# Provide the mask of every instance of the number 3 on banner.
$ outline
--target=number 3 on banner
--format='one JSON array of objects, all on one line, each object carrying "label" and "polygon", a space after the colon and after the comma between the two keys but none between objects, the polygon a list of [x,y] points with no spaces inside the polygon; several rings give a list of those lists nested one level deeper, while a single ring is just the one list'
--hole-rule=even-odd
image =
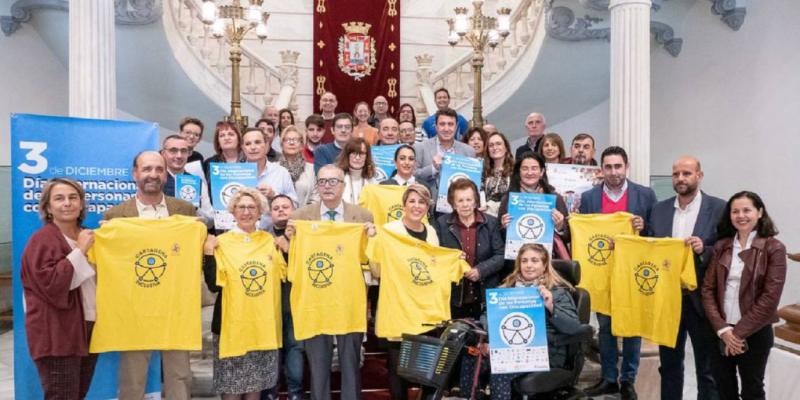
[{"label": "number 3 on banner", "polygon": [[489,298],[490,297],[488,301],[489,304],[498,304],[499,302],[498,298],[497,297],[497,293],[492,292],[490,293],[489,294]]},{"label": "number 3 on banner", "polygon": [[21,141],[19,144],[21,150],[30,150],[25,156],[26,160],[33,162],[31,163],[24,163],[18,166],[18,169],[23,172],[29,174],[39,174],[45,171],[48,166],[48,161],[42,154],[47,148],[47,142],[37,142]]}]

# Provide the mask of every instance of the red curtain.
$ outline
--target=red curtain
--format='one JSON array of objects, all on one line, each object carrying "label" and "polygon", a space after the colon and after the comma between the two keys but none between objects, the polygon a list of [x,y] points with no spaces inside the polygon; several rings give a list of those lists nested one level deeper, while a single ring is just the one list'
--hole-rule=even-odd
[{"label": "red curtain", "polygon": [[319,113],[319,97],[327,91],[334,92],[338,101],[337,112],[346,112],[351,113],[355,104],[360,101],[368,101],[371,109],[373,99],[380,94],[388,99],[390,113],[395,114],[399,107],[400,73],[400,0],[313,0],[314,7],[314,110]]}]

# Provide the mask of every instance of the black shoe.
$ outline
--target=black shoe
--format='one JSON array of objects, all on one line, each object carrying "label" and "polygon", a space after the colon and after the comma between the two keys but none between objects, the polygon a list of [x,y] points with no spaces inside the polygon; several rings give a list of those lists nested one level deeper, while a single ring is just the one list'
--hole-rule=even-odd
[{"label": "black shoe", "polygon": [[638,398],[637,394],[635,390],[634,384],[626,382],[621,382],[620,388],[621,400],[637,400]]},{"label": "black shoe", "polygon": [[598,396],[608,394],[615,394],[620,392],[619,385],[615,382],[609,382],[603,379],[601,379],[598,383],[589,388],[585,389],[584,391],[587,396]]}]

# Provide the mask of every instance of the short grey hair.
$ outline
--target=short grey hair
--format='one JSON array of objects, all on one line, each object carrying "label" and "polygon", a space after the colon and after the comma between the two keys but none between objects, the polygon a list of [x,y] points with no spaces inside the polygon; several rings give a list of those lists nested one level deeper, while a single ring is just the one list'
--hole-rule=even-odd
[{"label": "short grey hair", "polygon": [[344,171],[340,168],[337,166],[333,164],[328,164],[323,166],[322,166],[317,173],[317,176],[319,176],[323,170],[333,170],[337,172],[337,175],[339,175],[339,179],[344,179],[345,175]]}]

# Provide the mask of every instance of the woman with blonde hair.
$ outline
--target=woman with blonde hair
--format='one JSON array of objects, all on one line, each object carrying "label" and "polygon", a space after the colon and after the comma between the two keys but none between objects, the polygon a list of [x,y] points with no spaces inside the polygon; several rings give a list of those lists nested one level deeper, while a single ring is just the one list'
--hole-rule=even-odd
[{"label": "woman with blonde hair", "polygon": [[314,201],[315,179],[315,175],[312,163],[307,162],[303,156],[302,151],[304,147],[304,137],[294,125],[289,125],[280,133],[281,153],[278,163],[288,171],[296,192],[299,206],[303,206],[309,204]]}]

